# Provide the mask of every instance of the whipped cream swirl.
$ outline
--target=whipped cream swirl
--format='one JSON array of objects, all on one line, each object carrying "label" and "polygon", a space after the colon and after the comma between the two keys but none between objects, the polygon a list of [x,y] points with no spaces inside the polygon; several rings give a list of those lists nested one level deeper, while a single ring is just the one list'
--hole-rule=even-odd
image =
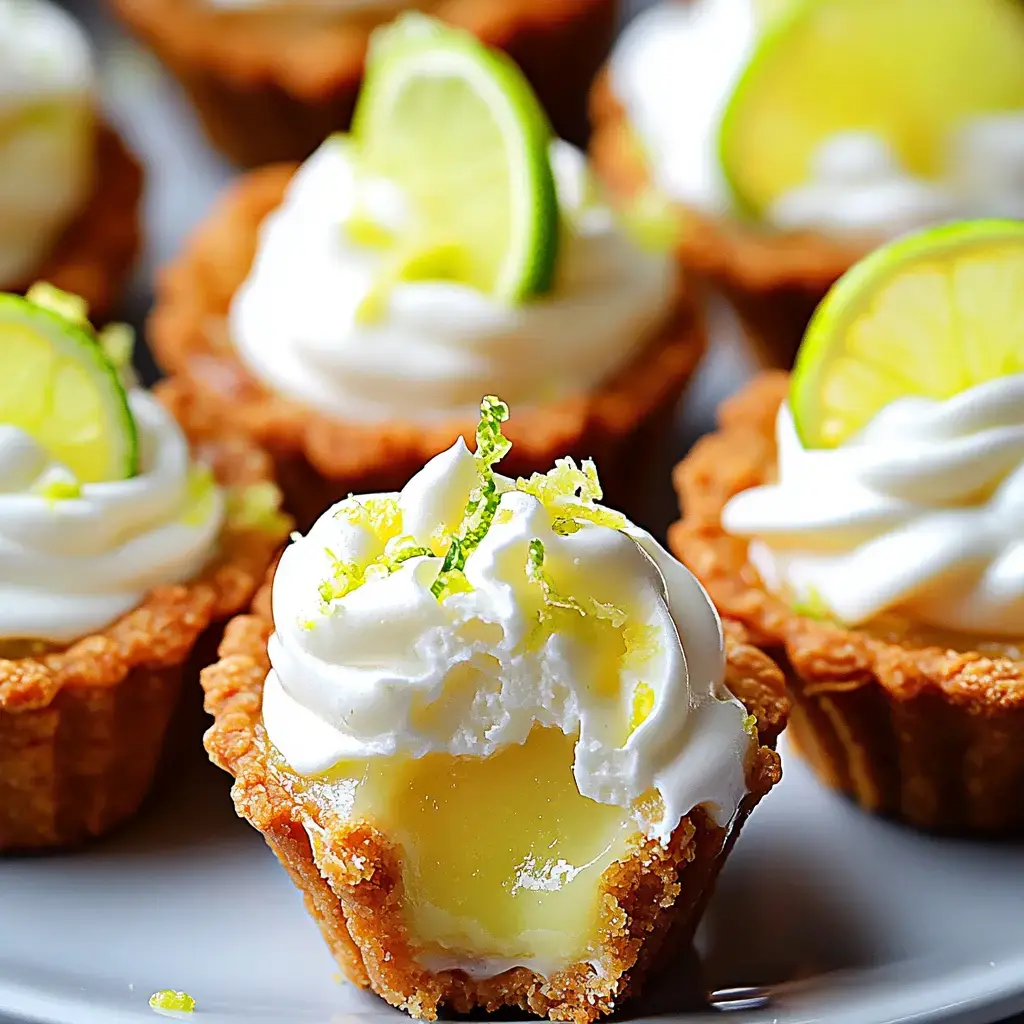
[{"label": "whipped cream swirl", "polygon": [[507,306],[469,286],[443,280],[397,282],[380,314],[368,321],[359,312],[378,287],[389,254],[349,239],[343,227],[364,204],[377,220],[400,234],[406,217],[401,194],[387,182],[358,186],[349,142],[335,136],[299,169],[280,207],[265,220],[253,269],[233,300],[228,327],[235,346],[250,370],[271,388],[335,417],[360,421],[441,417],[475,412],[480,394],[496,391],[516,406],[529,406],[593,388],[640,351],[666,319],[675,297],[675,277],[669,257],[641,252],[616,225],[608,208],[588,201],[587,170],[581,153],[562,142],[551,149],[564,221],[555,285],[550,293],[520,306]]},{"label": "whipped cream swirl", "polygon": [[[755,0],[665,0],[630,23],[611,58],[612,84],[651,163],[655,183],[668,197],[714,214],[734,213],[719,158],[719,137],[723,114],[769,20],[760,19]],[[815,229],[838,236],[893,237],[933,223],[977,217],[1024,217],[1024,110],[965,119],[951,134],[942,167],[932,181],[917,176],[901,163],[889,139],[870,131],[841,131],[823,139],[809,161],[807,179],[777,198],[764,218],[780,229]]]},{"label": "whipped cream swirl", "polygon": [[71,16],[49,0],[0,0],[0,286],[21,284],[35,273],[64,229],[86,199],[92,183],[95,127],[92,105],[96,87],[89,43],[82,29]]},{"label": "whipped cream swirl", "polygon": [[223,515],[223,498],[215,486],[204,487],[198,495],[191,486],[189,444],[171,414],[149,394],[137,389],[128,396],[139,434],[141,469],[136,477],[119,481],[83,484],[78,497],[55,500],[45,495],[46,484],[69,477],[30,436],[15,427],[0,425],[0,639],[26,639],[65,644],[106,626],[141,603],[146,593],[155,586],[187,581],[200,571],[214,549]]},{"label": "whipped cream swirl", "polygon": [[788,406],[783,406],[778,416],[778,483],[741,492],[724,509],[722,523],[730,533],[752,538],[749,555],[770,588],[791,591],[799,600],[822,603],[844,623],[859,625],[888,610],[900,609],[925,624],[956,631],[1011,638],[1024,637],[1024,373],[984,382],[944,402],[911,396],[885,406],[857,436],[834,450],[807,450],[800,444]]},{"label": "whipped cream swirl", "polygon": [[[432,460],[398,494],[349,499],[325,513],[309,533],[286,550],[275,576],[272,599],[276,629],[268,647],[272,668],[266,680],[262,711],[268,736],[294,771],[321,773],[343,759],[425,755],[434,752],[485,757],[510,744],[523,744],[535,724],[578,736],[573,773],[582,796],[628,809],[639,798],[657,789],[665,808],[659,821],[637,821],[652,837],[666,842],[683,815],[705,803],[723,825],[732,818],[745,791],[745,761],[753,741],[744,728],[745,711],[723,686],[723,636],[715,610],[696,579],[646,533],[623,520],[621,529],[580,519],[576,533],[552,529],[559,509],[499,477],[500,502],[493,524],[465,562],[466,586],[438,599],[431,590],[443,562],[439,555],[417,555],[326,605],[318,587],[339,561],[373,559],[382,542],[359,513],[360,503],[389,498],[398,504],[401,532],[428,547],[458,523],[479,477],[475,460],[462,441]],[[539,541],[548,585],[564,600],[593,601],[589,629],[584,616],[566,611],[540,632],[546,589],[527,568]],[[635,699],[642,683],[649,713],[637,723]],[[603,633],[594,616],[610,618]]]}]

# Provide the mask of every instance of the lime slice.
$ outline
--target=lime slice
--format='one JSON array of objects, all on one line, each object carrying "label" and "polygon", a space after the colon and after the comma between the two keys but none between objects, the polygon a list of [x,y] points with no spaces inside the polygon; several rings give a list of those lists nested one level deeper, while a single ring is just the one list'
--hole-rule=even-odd
[{"label": "lime slice", "polygon": [[374,33],[365,79],[353,123],[361,170],[396,182],[410,201],[413,222],[404,245],[422,252],[446,252],[446,270],[450,272],[452,248],[463,251],[461,281],[511,304],[548,291],[553,279],[559,236],[558,205],[549,154],[551,132],[543,112],[524,76],[505,55],[488,49],[471,35],[413,13]]},{"label": "lime slice", "polygon": [[67,467],[81,483],[117,480],[135,475],[138,465],[138,447],[135,423],[117,373],[85,321],[77,322],[21,296],[0,295],[0,423],[21,428],[43,446],[50,456]]},{"label": "lime slice", "polygon": [[965,119],[981,114],[1024,110],[1024,5],[1017,0],[795,0],[783,7],[780,0],[769,5],[782,8],[761,37],[724,113],[719,141],[721,165],[739,206],[760,217],[779,196],[806,181],[813,153],[826,137],[845,130],[873,130],[889,141],[905,166],[920,176],[937,176],[950,133]]},{"label": "lime slice", "polygon": [[881,408],[905,395],[946,399],[984,381],[1024,371],[1024,222],[984,220],[933,228],[882,247],[856,265],[832,288],[813,316],[797,358],[792,380],[790,403],[798,433],[807,448],[835,447],[864,427]]}]

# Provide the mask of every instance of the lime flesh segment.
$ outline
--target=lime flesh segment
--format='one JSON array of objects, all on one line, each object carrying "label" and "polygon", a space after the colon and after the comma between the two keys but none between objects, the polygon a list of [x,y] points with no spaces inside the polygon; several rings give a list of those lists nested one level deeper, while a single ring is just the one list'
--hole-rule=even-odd
[{"label": "lime flesh segment", "polygon": [[904,165],[919,176],[935,176],[942,166],[949,133],[969,117],[1024,109],[1024,3],[1008,0],[791,0],[763,34],[732,96],[721,125],[719,144],[723,170],[739,207],[761,217],[777,198],[807,180],[813,153],[825,138],[846,130],[872,130],[888,140]]},{"label": "lime flesh segment", "polygon": [[549,154],[551,132],[540,105],[519,69],[505,55],[488,49],[471,36],[414,14],[375,34],[353,127],[362,171],[392,180],[408,198],[412,218],[405,244],[422,251],[461,250],[462,282],[512,304],[549,290],[557,257],[559,226],[557,198]]},{"label": "lime flesh segment", "polygon": [[945,400],[975,385],[1002,376],[1024,372],[1024,221],[975,221],[935,228],[906,238],[879,249],[848,272],[831,290],[812,318],[798,356],[792,379],[790,402],[800,440],[809,448],[835,447],[857,432],[884,406],[906,395]]},{"label": "lime flesh segment", "polygon": [[15,426],[32,436],[52,458],[66,466],[82,484],[123,479],[136,474],[138,467],[137,429],[117,373],[89,331],[18,296],[4,295],[0,297],[0,424]]}]

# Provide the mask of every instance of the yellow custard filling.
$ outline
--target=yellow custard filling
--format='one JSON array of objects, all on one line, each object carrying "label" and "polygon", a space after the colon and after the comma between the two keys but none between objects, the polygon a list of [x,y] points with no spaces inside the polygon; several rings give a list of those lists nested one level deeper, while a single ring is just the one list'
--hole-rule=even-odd
[{"label": "yellow custard filling", "polygon": [[600,879],[606,868],[623,856],[636,826],[630,812],[580,796],[572,772],[576,737],[537,726],[524,744],[507,747],[487,758],[431,754],[420,759],[398,758],[343,763],[317,779],[301,780],[291,775],[289,787],[309,790],[320,801],[351,806],[350,818],[370,822],[401,849],[405,917],[411,940],[428,964],[446,967],[485,961],[531,966],[543,972],[586,959],[596,951],[601,902]]}]

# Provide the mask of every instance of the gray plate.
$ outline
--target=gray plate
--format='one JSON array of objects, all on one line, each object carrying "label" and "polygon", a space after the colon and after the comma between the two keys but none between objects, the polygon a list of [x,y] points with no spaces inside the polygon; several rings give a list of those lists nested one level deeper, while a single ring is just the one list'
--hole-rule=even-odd
[{"label": "gray plate", "polygon": [[[720,881],[697,942],[702,963],[683,962],[629,1015],[634,1019],[664,1018],[674,1024],[696,1024],[720,1013],[700,1006],[700,992],[756,987],[768,1002],[728,1014],[734,1024],[885,1024],[940,1021],[981,1024],[1024,1009],[1024,846],[939,841],[869,817],[819,787],[795,758],[786,756],[786,777],[753,816]],[[161,793],[138,822],[110,839],[76,855],[0,861],[0,1012],[57,1024],[144,1024],[153,1020],[146,1000],[155,989],[182,988],[197,999],[196,1024],[349,1024],[404,1019],[379,1001],[337,980],[336,968],[291,884],[257,834],[232,814],[226,777],[204,762],[195,744],[178,788]]]}]

